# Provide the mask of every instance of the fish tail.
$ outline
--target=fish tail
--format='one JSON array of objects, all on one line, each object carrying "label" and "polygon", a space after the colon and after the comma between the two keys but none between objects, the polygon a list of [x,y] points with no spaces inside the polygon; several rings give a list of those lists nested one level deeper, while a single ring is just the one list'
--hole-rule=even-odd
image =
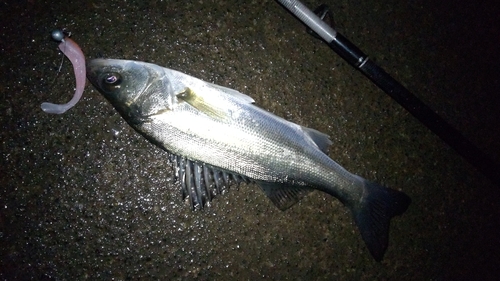
[{"label": "fish tail", "polygon": [[400,215],[405,212],[412,200],[404,193],[365,180],[364,190],[362,199],[358,203],[351,207],[355,222],[359,229],[362,237],[366,244],[371,254],[376,261],[381,261],[388,246],[388,240],[390,219],[395,216]]}]

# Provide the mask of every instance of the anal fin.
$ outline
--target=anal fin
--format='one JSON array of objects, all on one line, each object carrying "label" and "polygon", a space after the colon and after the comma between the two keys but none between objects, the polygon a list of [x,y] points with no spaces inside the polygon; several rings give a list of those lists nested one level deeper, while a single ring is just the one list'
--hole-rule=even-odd
[{"label": "anal fin", "polygon": [[325,153],[328,153],[328,149],[332,143],[328,135],[325,134],[314,129],[305,127],[304,126],[300,126],[303,132],[309,137],[310,137],[313,142],[317,145],[319,149]]}]

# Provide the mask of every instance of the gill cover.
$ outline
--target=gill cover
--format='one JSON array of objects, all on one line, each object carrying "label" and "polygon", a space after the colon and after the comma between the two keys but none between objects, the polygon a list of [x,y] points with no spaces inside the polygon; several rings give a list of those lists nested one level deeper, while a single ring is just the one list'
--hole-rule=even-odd
[{"label": "gill cover", "polygon": [[167,79],[161,79],[165,76],[163,68],[150,64],[132,61],[128,61],[107,59],[94,59],[89,62],[87,66],[87,77],[91,82],[119,112],[124,118],[136,122],[142,121],[153,115],[171,108],[172,103],[172,99],[170,95],[171,89],[170,81]]}]

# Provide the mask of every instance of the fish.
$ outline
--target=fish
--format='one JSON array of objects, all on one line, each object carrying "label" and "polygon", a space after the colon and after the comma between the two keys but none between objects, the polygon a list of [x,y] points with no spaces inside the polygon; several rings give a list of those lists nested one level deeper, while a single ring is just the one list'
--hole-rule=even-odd
[{"label": "fish", "polygon": [[216,196],[225,192],[232,184],[254,183],[261,187],[266,196],[281,210],[286,210],[313,190],[319,190],[336,198],[349,209],[369,251],[376,261],[381,261],[388,246],[390,221],[392,217],[404,214],[412,200],[405,193],[369,181],[346,170],[327,155],[327,149],[332,143],[328,135],[283,119],[255,105],[254,99],[238,91],[201,80],[178,71],[145,62],[130,60],[104,59],[94,59],[87,62],[87,77],[91,83],[114,107],[130,126],[152,143],[166,151],[174,169],[183,197],[188,200],[193,209],[202,209]]}]

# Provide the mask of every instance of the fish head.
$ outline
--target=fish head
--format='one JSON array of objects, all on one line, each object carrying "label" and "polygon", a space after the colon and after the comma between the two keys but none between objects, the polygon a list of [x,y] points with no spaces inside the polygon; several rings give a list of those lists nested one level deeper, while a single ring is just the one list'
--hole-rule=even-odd
[{"label": "fish head", "polygon": [[172,84],[165,71],[166,69],[153,64],[142,62],[127,60],[103,59],[92,59],[87,64],[87,77],[94,86],[117,110],[129,123],[140,123],[145,121],[151,116],[169,110],[172,106],[174,98]]}]

